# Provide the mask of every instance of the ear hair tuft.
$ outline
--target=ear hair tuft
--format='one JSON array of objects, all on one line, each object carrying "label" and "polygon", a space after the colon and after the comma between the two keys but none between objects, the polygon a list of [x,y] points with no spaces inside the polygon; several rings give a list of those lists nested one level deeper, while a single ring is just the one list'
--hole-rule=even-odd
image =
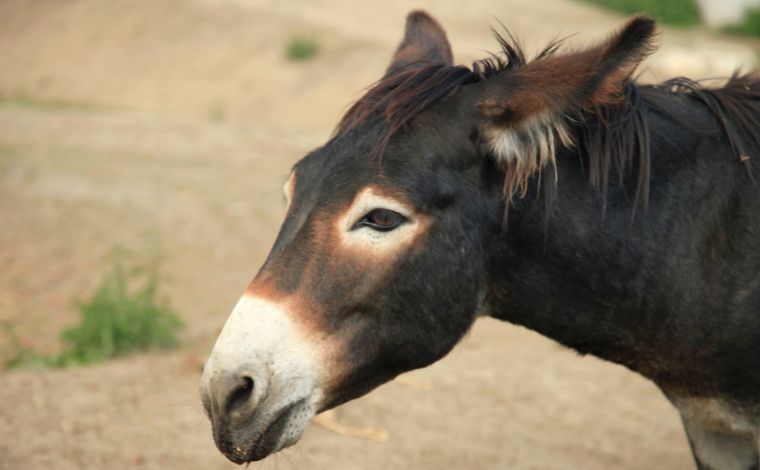
[{"label": "ear hair tuft", "polygon": [[475,105],[482,119],[482,134],[489,151],[505,169],[504,196],[510,202],[516,193],[521,197],[526,193],[529,179],[549,165],[555,166],[557,145],[568,147],[574,145],[568,126],[573,117],[588,111],[623,101],[625,87],[638,64],[655,49],[654,38],[656,31],[654,21],[647,16],[636,16],[607,40],[593,47],[574,52],[541,55],[533,61],[489,78],[483,83]]},{"label": "ear hair tuft", "polygon": [[538,118],[534,118],[527,122],[523,122],[514,127],[506,129],[495,127],[486,127],[483,133],[488,149],[500,165],[505,168],[506,174],[504,185],[504,194],[506,199],[511,202],[516,193],[521,199],[526,193],[530,177],[544,169],[547,165],[556,166],[556,156],[557,140],[562,147],[572,147],[574,143],[565,121],[545,115]]}]

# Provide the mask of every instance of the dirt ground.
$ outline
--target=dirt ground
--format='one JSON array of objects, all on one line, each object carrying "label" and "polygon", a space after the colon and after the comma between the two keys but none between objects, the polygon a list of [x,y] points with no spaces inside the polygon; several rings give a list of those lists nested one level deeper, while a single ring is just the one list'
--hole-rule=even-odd
[{"label": "dirt ground", "polygon": [[[230,309],[268,251],[285,208],[280,189],[291,165],[309,149],[323,143],[345,107],[380,75],[398,39],[406,12],[422,6],[438,17],[448,30],[458,60],[466,63],[496,48],[488,29],[498,17],[535,50],[551,38],[579,33],[568,41],[577,45],[602,37],[623,19],[581,3],[553,0],[389,1],[159,0],[0,0],[0,321],[13,323],[24,344],[42,351],[56,351],[59,332],[78,318],[72,300],[88,295],[110,267],[109,253],[116,245],[141,252],[151,240],[159,240],[166,258],[166,293],[184,318],[183,347],[176,352],[132,357],[95,366],[66,370],[0,372],[0,469],[139,468],[221,469],[233,467],[215,450],[196,392],[200,367]],[[508,468],[523,469],[692,469],[691,457],[676,413],[653,385],[619,366],[577,355],[525,329],[486,319],[446,358],[428,369],[410,373],[312,424],[300,444],[253,467],[267,469]],[[757,60],[758,43],[723,38],[701,30],[663,30],[661,51],[647,62],[643,80],[662,79],[675,75],[724,76],[740,65],[751,67]],[[288,62],[283,55],[288,38],[314,38],[322,49],[310,62]],[[367,432],[359,437],[336,431],[336,424]],[[0,336],[0,354],[7,354],[7,338]]]}]

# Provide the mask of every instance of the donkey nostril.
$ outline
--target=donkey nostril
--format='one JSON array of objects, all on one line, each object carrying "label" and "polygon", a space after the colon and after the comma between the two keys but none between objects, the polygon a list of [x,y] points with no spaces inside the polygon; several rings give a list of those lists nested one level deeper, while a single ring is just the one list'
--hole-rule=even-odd
[{"label": "donkey nostril", "polygon": [[235,426],[245,424],[253,417],[259,403],[266,395],[268,380],[268,376],[265,370],[259,371],[252,371],[250,366],[241,371],[217,370],[209,374],[201,389],[202,400],[209,413],[211,420],[217,427],[230,425]]},{"label": "donkey nostril", "polygon": [[244,376],[240,382],[240,385],[232,391],[228,399],[225,411],[228,414],[245,407],[246,404],[250,401],[253,394],[254,386],[254,382],[252,378]]}]

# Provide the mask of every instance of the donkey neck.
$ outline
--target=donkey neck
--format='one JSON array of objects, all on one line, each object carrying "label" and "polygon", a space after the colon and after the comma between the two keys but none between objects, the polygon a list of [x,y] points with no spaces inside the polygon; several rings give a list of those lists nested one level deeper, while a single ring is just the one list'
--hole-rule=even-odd
[{"label": "donkey neck", "polygon": [[[530,328],[583,354],[591,354],[624,365],[653,379],[680,381],[670,376],[674,365],[680,358],[666,347],[683,332],[672,329],[673,320],[687,311],[672,308],[687,297],[699,270],[684,264],[684,258],[689,263],[699,258],[697,250],[706,244],[696,232],[688,233],[696,222],[691,212],[672,207],[671,201],[679,197],[684,206],[708,199],[705,195],[716,188],[699,174],[734,174],[734,161],[717,148],[706,149],[698,131],[675,123],[660,114],[649,112],[650,129],[661,129],[651,135],[652,194],[649,208],[633,214],[631,196],[636,187],[636,178],[630,178],[621,186],[611,183],[605,196],[589,188],[588,172],[579,162],[583,157],[574,150],[564,150],[557,158],[559,180],[555,199],[547,216],[543,199],[534,188],[510,210],[508,232],[495,244],[494,255],[490,262],[491,289],[490,306],[492,316]],[[702,226],[710,226],[709,216],[720,218],[721,209],[716,206],[700,212]],[[694,105],[692,110],[707,124],[713,118],[700,106]],[[673,265],[678,265],[679,275],[673,275]]]},{"label": "donkey neck", "polygon": [[[649,343],[645,330],[657,328],[657,318],[641,319],[642,304],[647,302],[647,274],[637,246],[624,238],[608,239],[612,229],[605,227],[598,210],[575,215],[576,220],[565,220],[560,228],[552,221],[545,225],[543,212],[524,200],[519,209],[513,211],[507,238],[498,249],[499,255],[492,259],[491,269],[493,274],[490,307],[494,317],[530,328],[583,354],[591,354],[635,368],[637,362],[646,361],[642,347]],[[562,204],[560,208],[567,213],[573,213]],[[596,215],[596,224],[591,223]]]}]

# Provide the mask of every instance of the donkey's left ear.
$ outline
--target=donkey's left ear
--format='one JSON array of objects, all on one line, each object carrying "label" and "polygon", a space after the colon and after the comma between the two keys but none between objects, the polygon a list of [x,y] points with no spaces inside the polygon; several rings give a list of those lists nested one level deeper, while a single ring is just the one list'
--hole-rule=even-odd
[{"label": "donkey's left ear", "polygon": [[432,62],[452,65],[453,59],[451,48],[445,32],[438,22],[427,13],[421,10],[417,10],[410,13],[407,17],[404,38],[398,47],[386,72],[389,75],[405,67],[418,63]]},{"label": "donkey's left ear", "polygon": [[476,107],[482,118],[481,130],[488,146],[498,161],[508,165],[506,187],[524,190],[529,177],[554,159],[554,147],[555,137],[565,144],[570,144],[570,138],[565,126],[566,116],[572,116],[585,109],[592,109],[621,100],[625,84],[641,61],[655,49],[654,40],[656,33],[654,21],[646,16],[637,16],[632,19],[618,32],[605,41],[593,47],[574,52],[540,58],[521,67],[505,71],[481,83],[475,94]]}]

